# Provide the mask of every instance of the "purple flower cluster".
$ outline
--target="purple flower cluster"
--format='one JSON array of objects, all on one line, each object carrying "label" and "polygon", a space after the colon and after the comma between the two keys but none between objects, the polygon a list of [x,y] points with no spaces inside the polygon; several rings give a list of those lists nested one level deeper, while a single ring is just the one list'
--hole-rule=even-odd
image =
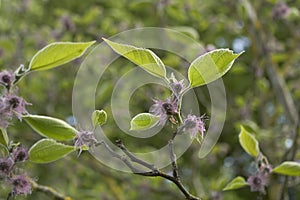
[{"label": "purple flower cluster", "polygon": [[27,150],[23,147],[19,146],[14,148],[12,152],[6,157],[2,158],[0,158],[0,178],[9,182],[12,188],[11,194],[15,196],[16,195],[21,195],[21,194],[25,195],[30,194],[32,190],[32,186],[30,182],[30,178],[23,174],[21,175],[17,175],[13,174],[13,171],[17,162],[24,162],[29,159],[29,154]]},{"label": "purple flower cluster", "polygon": [[258,191],[259,192],[262,194],[265,194],[265,188],[268,184],[268,182],[269,176],[272,171],[272,167],[269,165],[263,164],[257,172],[253,175],[248,178],[247,181],[250,186],[251,191],[254,192]]},{"label": "purple flower cluster", "polygon": [[13,176],[10,180],[10,182],[12,186],[12,194],[15,195],[26,195],[31,194],[32,190],[32,185],[30,181],[30,178],[23,174],[21,175],[17,175]]},{"label": "purple flower cluster", "polygon": [[13,168],[14,164],[14,163],[13,159],[9,157],[4,157],[6,158],[0,158],[0,177],[4,177],[9,176],[9,175],[11,172]]},{"label": "purple flower cluster", "polygon": [[27,110],[25,109],[26,105],[30,105],[24,99],[18,96],[11,91],[12,86],[15,79],[15,74],[7,71],[3,71],[1,72],[0,73],[0,85],[3,85],[6,89],[4,93],[0,95],[0,127],[3,128],[7,128],[7,125],[8,127],[10,121],[14,115],[20,120],[21,120],[23,114],[28,114]]},{"label": "purple flower cluster", "polygon": [[[179,129],[185,133],[189,133],[191,138],[194,139],[194,138],[200,143],[204,136],[204,134],[206,130],[204,120],[204,115],[200,117],[193,115],[189,114],[183,121],[183,123]],[[199,137],[199,133],[200,133],[201,139],[200,141]]]},{"label": "purple flower cluster", "polygon": [[[181,100],[181,96],[182,96],[185,89],[184,80],[178,81],[175,77],[173,73],[171,75],[169,86],[172,92],[172,95],[164,101],[160,100],[154,100],[154,103],[150,108],[149,112],[154,115],[159,117],[159,121],[158,125],[163,125],[167,122],[168,118],[173,124],[177,124],[178,123],[174,118],[174,116],[178,117],[179,111],[178,112],[179,106],[180,105],[178,105]],[[198,117],[194,115],[188,115],[183,121],[178,130],[178,132],[189,133],[192,139],[196,138],[199,143],[200,141],[199,136],[199,132],[202,140],[204,136],[206,129],[205,130],[204,116]]]},{"label": "purple flower cluster", "polygon": [[79,152],[78,157],[82,152],[82,151],[86,149],[87,147],[90,148],[96,145],[98,142],[93,133],[94,132],[88,131],[79,131],[75,137],[74,140],[74,147],[79,149]]},{"label": "purple flower cluster", "polygon": [[9,122],[12,118],[14,114],[20,121],[22,119],[22,115],[24,114],[28,114],[27,110],[26,109],[26,105],[31,105],[28,103],[22,98],[18,96],[13,94],[7,93],[0,97],[0,127],[5,128],[9,125]]},{"label": "purple flower cluster", "polygon": [[273,18],[276,19],[282,19],[286,18],[289,14],[290,13],[290,9],[288,5],[285,3],[283,2],[279,2],[274,6],[273,11]]},{"label": "purple flower cluster", "polygon": [[0,128],[7,128],[7,125],[8,127],[10,121],[14,115],[20,120],[22,119],[22,114],[27,114],[26,105],[30,105],[23,98],[16,95],[11,92],[11,88],[15,79],[15,74],[7,71],[3,71],[1,72],[0,73],[0,85],[3,85],[6,89],[6,90],[0,97]]},{"label": "purple flower cluster", "polygon": [[159,100],[154,100],[154,104],[150,107],[149,112],[154,115],[159,117],[159,121],[158,125],[163,125],[167,122],[168,118],[174,124],[178,123],[177,122],[174,118],[173,116],[178,114],[178,103],[185,88],[184,82],[183,80],[179,81],[175,78],[174,74],[172,72],[171,76],[169,86],[172,92],[172,95],[164,101],[157,99]]}]

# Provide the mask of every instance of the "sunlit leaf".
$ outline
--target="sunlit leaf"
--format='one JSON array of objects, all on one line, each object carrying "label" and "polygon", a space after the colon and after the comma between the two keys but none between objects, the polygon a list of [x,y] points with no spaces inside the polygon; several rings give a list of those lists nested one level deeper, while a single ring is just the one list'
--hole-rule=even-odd
[{"label": "sunlit leaf", "polygon": [[287,161],[285,162],[284,162],[278,166],[274,168],[272,172],[284,175],[293,176],[300,176],[300,163],[297,162]]},{"label": "sunlit leaf", "polygon": [[89,47],[96,42],[95,41],[91,41],[91,42],[82,43],[62,42],[56,42],[48,45],[36,53],[33,57],[29,65],[29,67],[30,71],[39,70],[45,70],[60,66],[61,65],[71,61],[79,57],[84,54],[88,47]]},{"label": "sunlit leaf", "polygon": [[232,66],[234,62],[242,53],[236,54],[231,51],[232,50],[226,49],[217,49],[200,56],[193,61],[190,66],[188,72],[188,78],[192,87],[195,87],[207,84],[223,76]]},{"label": "sunlit leaf", "polygon": [[159,120],[159,117],[156,116],[149,113],[141,113],[137,115],[131,120],[131,126],[130,130],[145,130],[150,128],[157,124]]},{"label": "sunlit leaf", "polygon": [[57,140],[69,140],[73,139],[76,134],[77,130],[73,127],[64,121],[56,118],[46,116],[34,115],[28,115],[23,117],[25,120],[36,132],[45,137],[51,138]]},{"label": "sunlit leaf", "polygon": [[142,48],[139,48],[129,45],[113,42],[104,38],[102,39],[117,53],[121,55],[129,60],[134,63],[138,65],[145,70],[151,74],[158,77],[165,78],[166,76],[166,71],[165,67],[163,63],[157,55],[150,50]]},{"label": "sunlit leaf", "polygon": [[247,186],[248,184],[243,177],[237,176],[239,177],[237,177],[228,183],[223,189],[223,191],[238,189],[242,187]]},{"label": "sunlit leaf", "polygon": [[239,135],[239,140],[240,144],[243,148],[250,156],[257,157],[259,153],[259,144],[258,142],[253,135],[246,130],[242,125],[241,127],[241,131]]},{"label": "sunlit leaf", "polygon": [[76,149],[72,146],[66,145],[59,143],[54,140],[50,139],[43,139],[41,140],[40,140],[31,147],[29,151],[30,157],[29,155],[29,160],[36,163],[47,163],[55,161],[61,158],[74,151]]},{"label": "sunlit leaf", "polygon": [[103,110],[95,110],[92,114],[92,122],[94,126],[100,126],[106,123],[107,119],[107,113]]}]

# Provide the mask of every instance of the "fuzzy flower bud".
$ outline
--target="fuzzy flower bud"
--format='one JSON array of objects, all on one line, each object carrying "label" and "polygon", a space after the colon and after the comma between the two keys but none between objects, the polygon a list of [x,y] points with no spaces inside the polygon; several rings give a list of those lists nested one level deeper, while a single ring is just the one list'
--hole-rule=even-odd
[{"label": "fuzzy flower bud", "polygon": [[200,132],[201,136],[201,140],[203,139],[205,131],[206,131],[205,126],[204,120],[204,116],[198,117],[194,115],[189,114],[184,120],[182,126],[181,124],[180,130],[184,132],[185,133],[189,133],[191,138],[196,138],[199,143],[200,141],[198,135]]},{"label": "fuzzy flower bud", "polygon": [[286,18],[289,14],[290,13],[290,9],[288,5],[287,4],[283,2],[280,2],[276,4],[273,9],[273,18],[276,19],[282,19]]},{"label": "fuzzy flower bud", "polygon": [[265,192],[265,186],[267,186],[268,181],[266,176],[261,176],[260,174],[256,174],[251,176],[247,179],[247,183],[248,182],[250,186],[251,192],[253,192],[257,191],[264,194]]},{"label": "fuzzy flower bud", "polygon": [[29,178],[25,175],[16,175],[12,177],[10,181],[12,186],[12,194],[15,195],[26,195],[31,194],[32,190],[32,185]]},{"label": "fuzzy flower bud", "polygon": [[165,124],[168,119],[169,115],[174,115],[178,113],[177,108],[178,106],[176,101],[171,101],[171,99],[169,98],[165,100],[167,101],[158,100],[154,100],[155,104],[151,106],[149,111],[150,113],[159,117],[159,125],[161,125]]},{"label": "fuzzy flower bud", "polygon": [[7,110],[14,113],[19,120],[21,120],[23,114],[28,114],[28,113],[25,107],[27,105],[31,105],[28,103],[22,98],[16,95],[12,94],[7,94],[5,97],[6,110]]},{"label": "fuzzy flower bud", "polygon": [[14,161],[9,157],[5,158],[0,158],[0,177],[3,176],[8,176],[12,170],[14,165]]},{"label": "fuzzy flower bud", "polygon": [[5,70],[5,71],[0,72],[0,84],[4,85],[6,88],[10,88],[11,85],[14,80],[14,76],[13,73],[11,73]]},{"label": "fuzzy flower bud", "polygon": [[271,166],[266,164],[262,164],[262,165],[258,171],[257,171],[255,175],[250,176],[247,180],[247,181],[250,186],[251,191],[254,192],[258,191],[259,192],[263,194],[265,193],[265,188],[268,184],[268,180],[269,176],[270,175],[272,171],[272,167]]},{"label": "fuzzy flower bud", "polygon": [[182,93],[185,88],[184,81],[185,80],[178,81],[175,77],[173,73],[172,72],[171,77],[170,81],[171,79],[170,87],[174,96],[177,98],[179,98],[179,97]]},{"label": "fuzzy flower bud", "polygon": [[79,131],[75,137],[74,140],[74,146],[79,149],[79,153],[78,157],[82,152],[82,151],[86,149],[86,148],[90,148],[96,145],[98,142],[93,133],[94,132],[88,131]]},{"label": "fuzzy flower bud", "polygon": [[12,157],[14,160],[14,162],[23,162],[27,160],[28,160],[29,156],[29,154],[27,150],[23,147],[16,147],[13,151],[11,157],[12,155]]}]

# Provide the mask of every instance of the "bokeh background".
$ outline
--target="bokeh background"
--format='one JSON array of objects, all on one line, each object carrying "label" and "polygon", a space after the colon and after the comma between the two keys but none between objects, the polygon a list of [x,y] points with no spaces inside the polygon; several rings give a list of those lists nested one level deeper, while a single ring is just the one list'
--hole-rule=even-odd
[{"label": "bokeh background", "polygon": [[[279,1],[275,0],[251,1],[213,0],[209,1],[199,0],[119,0],[115,1],[95,0],[74,1],[68,0],[53,1],[49,0],[0,0],[0,69],[15,69],[21,64],[27,65],[34,53],[49,43],[57,41],[67,41],[82,42],[94,40],[101,42],[101,37],[107,38],[125,30],[142,27],[161,27],[172,28],[188,35],[203,44],[207,51],[217,48],[229,48],[237,52],[246,51],[237,61],[234,66],[223,78],[226,89],[227,113],[225,125],[218,143],[209,155],[203,159],[198,158],[199,145],[195,142],[178,161],[182,181],[192,193],[207,199],[220,200],[255,199],[257,194],[250,192],[249,188],[240,189],[235,191],[222,192],[222,188],[233,178],[238,175],[246,177],[255,171],[253,159],[244,152],[238,142],[239,125],[243,124],[253,131],[260,142],[260,147],[271,163],[275,166],[284,160],[300,160],[299,150],[294,157],[288,151],[296,135],[295,124],[299,117],[300,93],[300,23],[300,0]],[[84,153],[79,157],[74,153],[59,161],[45,165],[28,163],[24,167],[30,176],[35,178],[39,184],[51,186],[58,191],[75,199],[127,200],[180,199],[184,198],[173,184],[160,178],[148,178],[115,171],[98,162],[88,153]],[[29,108],[29,112],[52,116],[67,120],[72,119],[72,88],[81,59],[77,60],[62,67],[48,71],[31,74],[20,82],[19,91],[25,99],[33,104]],[[97,108],[107,110],[110,114],[110,96],[114,85],[120,76],[135,66],[124,59],[118,59],[110,69],[106,71],[99,84],[96,97]],[[165,145],[169,135],[163,134],[146,140],[134,138],[122,133],[110,118],[106,129],[109,137],[112,141],[120,137],[132,152],[146,152],[150,149]],[[169,92],[156,86],[149,85],[141,88],[133,95],[130,109],[133,115],[147,110],[152,103],[151,99],[159,94],[161,98],[169,96]],[[8,130],[10,137],[28,147],[41,138],[24,123],[15,122]],[[164,52],[156,51],[165,63],[186,74],[188,63],[177,56]],[[276,200],[280,198],[284,181],[283,177],[273,175],[265,199]],[[195,88],[201,110],[209,116],[210,99],[206,87]],[[285,199],[295,200],[300,198],[299,180],[294,179],[286,191]],[[43,193],[34,192],[29,196],[16,199],[52,199]],[[5,199],[9,188],[1,184],[0,189],[0,199]],[[165,171],[171,170],[168,166]]]}]

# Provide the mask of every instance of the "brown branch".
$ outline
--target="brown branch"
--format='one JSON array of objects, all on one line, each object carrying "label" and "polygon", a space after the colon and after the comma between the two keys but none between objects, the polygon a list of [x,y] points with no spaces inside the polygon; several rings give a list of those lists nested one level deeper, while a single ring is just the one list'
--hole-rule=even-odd
[{"label": "brown branch", "polygon": [[151,170],[155,171],[156,169],[153,164],[150,164],[138,158],[133,154],[127,150],[123,143],[119,138],[117,141],[116,139],[116,143],[119,148],[129,157],[131,161],[139,164],[146,167]]},{"label": "brown branch", "polygon": [[[127,149],[121,140],[117,140],[116,142],[118,147],[123,151],[130,160],[130,161],[124,156],[122,156],[118,154],[114,151],[103,141],[102,141],[98,144],[103,144],[107,150],[111,153],[113,157],[117,158],[124,162],[125,165],[130,168],[130,169],[134,174],[142,176],[155,177],[161,177],[173,182],[184,195],[187,200],[200,200],[200,198],[194,196],[188,192],[181,182],[178,177],[178,175],[176,175],[177,177],[169,175],[159,170],[153,165],[146,162],[138,158]],[[151,169],[151,171],[142,171],[138,169],[131,164],[131,162],[134,162],[139,164],[149,169]],[[174,139],[177,133],[173,136],[172,140]],[[177,171],[177,166],[176,169]]]},{"label": "brown branch", "polygon": [[102,141],[97,144],[103,144],[106,149],[110,152],[113,157],[117,158],[123,162],[124,162],[125,165],[130,168],[130,170],[134,173],[142,173],[144,172],[134,167],[131,163],[127,158],[127,157],[119,155],[119,154],[112,150],[108,144],[103,141]]},{"label": "brown branch", "polygon": [[175,131],[170,141],[169,142],[170,153],[170,157],[172,165],[173,171],[173,177],[174,177],[178,180],[180,180],[178,170],[177,162],[176,159],[177,161],[176,155],[174,151],[174,140],[177,134],[177,130],[176,133]]}]

